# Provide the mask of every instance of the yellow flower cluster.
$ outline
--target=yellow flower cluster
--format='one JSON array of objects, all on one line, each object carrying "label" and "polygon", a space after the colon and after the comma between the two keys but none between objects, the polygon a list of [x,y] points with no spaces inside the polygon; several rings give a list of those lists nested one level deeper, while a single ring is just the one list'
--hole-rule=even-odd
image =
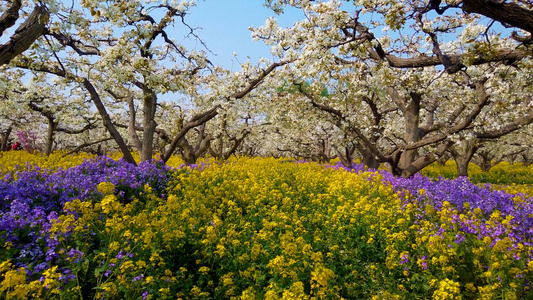
[{"label": "yellow flower cluster", "polygon": [[[353,280],[338,282],[339,275],[330,267],[341,261],[355,265],[353,248],[372,239],[381,244],[387,240],[404,240],[408,235],[405,226],[412,220],[409,215],[399,214],[401,203],[390,187],[382,184],[379,174],[358,174],[328,170],[317,164],[295,164],[273,159],[253,159],[241,158],[222,165],[214,164],[202,170],[186,169],[178,173],[173,180],[168,196],[165,200],[148,192],[143,196],[149,197],[153,205],[132,219],[129,226],[142,226],[143,231],[132,229],[132,240],[139,242],[140,248],[149,249],[156,246],[176,252],[193,241],[199,246],[194,252],[197,273],[189,273],[185,279],[194,282],[194,293],[207,292],[214,297],[228,297],[252,295],[261,295],[270,299],[287,299],[295,295],[321,298],[338,297],[341,292],[354,295],[359,287],[358,280],[366,280],[366,267],[360,264],[361,272],[348,271]],[[209,278],[219,278],[220,286],[210,287]],[[358,229],[363,235],[345,234]],[[245,289],[238,289],[236,277]],[[208,281],[202,287],[197,281]]]},{"label": "yellow flower cluster", "polygon": [[[533,198],[533,184],[521,185],[511,184],[513,185],[505,185],[498,188],[508,193],[513,194],[524,194],[532,198]],[[517,197],[515,201],[516,205],[519,202],[524,201],[519,197]]]},{"label": "yellow flower cluster", "polygon": [[104,195],[110,195],[114,193],[115,187],[113,183],[107,182],[102,182],[98,184],[97,188],[98,192],[102,193]]},{"label": "yellow flower cluster", "polygon": [[[471,162],[468,167],[468,176],[471,181],[476,183],[509,184],[533,184],[533,164],[525,166],[521,163],[510,164],[509,162],[504,161],[491,168],[490,170],[485,172],[478,166]],[[423,169],[422,174],[429,177],[436,178],[440,176],[447,178],[457,178],[457,168],[455,162],[451,160],[442,165],[435,163]]]},{"label": "yellow flower cluster", "polygon": [[79,153],[68,155],[62,151],[57,151],[48,156],[46,156],[39,154],[32,154],[25,151],[20,151],[12,151],[0,152],[0,174],[3,175],[10,173],[21,167],[23,168],[27,165],[33,168],[38,165],[41,169],[50,170],[56,170],[59,168],[67,169],[78,165],[87,159],[93,158],[96,156],[85,153]]},{"label": "yellow flower cluster", "polygon": [[31,298],[36,299],[41,297],[42,290],[45,285],[38,280],[27,281],[27,272],[22,268],[14,269],[14,265],[9,261],[5,261],[0,264],[0,278],[3,278],[0,282],[0,296],[2,296],[6,299],[26,299]]},{"label": "yellow flower cluster", "polygon": [[460,284],[451,280],[447,279],[443,279],[445,280],[440,281],[438,290],[436,290],[433,294],[433,299],[438,300],[446,300],[451,299],[449,300],[457,299],[459,300],[463,298],[460,294]]}]

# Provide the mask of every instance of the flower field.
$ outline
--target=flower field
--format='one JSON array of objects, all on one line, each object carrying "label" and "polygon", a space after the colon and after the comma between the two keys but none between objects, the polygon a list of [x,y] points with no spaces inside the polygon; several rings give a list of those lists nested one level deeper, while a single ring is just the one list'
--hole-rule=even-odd
[{"label": "flower field", "polygon": [[[464,178],[434,181],[419,174],[411,179],[394,178],[384,171],[370,172],[347,171],[339,167],[269,158],[238,158],[225,163],[208,162],[192,167],[180,167],[178,160],[167,166],[156,163],[144,163],[134,167],[120,160],[82,155],[65,157],[55,154],[48,158],[35,157],[20,151],[3,153],[0,162],[3,179],[0,183],[0,241],[5,249],[0,254],[0,298],[17,299],[390,299],[532,299],[533,261],[533,204],[526,194],[514,194],[475,185]],[[526,191],[516,186],[508,189],[514,193]]]},{"label": "flower field", "polygon": [[[522,163],[511,164],[508,162],[502,162],[491,168],[488,172],[483,172],[480,167],[471,162],[469,165],[469,177],[471,182],[478,183],[505,184],[507,185],[512,184],[533,184],[533,164],[526,167],[522,166]],[[455,162],[448,160],[444,166],[440,166],[435,163],[425,168],[422,172],[424,175],[435,179],[439,177],[450,178],[457,178],[457,168]]]}]

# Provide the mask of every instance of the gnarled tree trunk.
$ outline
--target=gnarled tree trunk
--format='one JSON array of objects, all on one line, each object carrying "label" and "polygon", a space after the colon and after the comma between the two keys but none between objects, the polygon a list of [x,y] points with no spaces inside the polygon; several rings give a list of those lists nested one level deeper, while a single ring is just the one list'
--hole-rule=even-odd
[{"label": "gnarled tree trunk", "polygon": [[453,157],[456,163],[458,176],[468,176],[468,166],[471,160],[475,153],[479,148],[478,139],[474,139],[472,140],[464,140],[459,143],[459,145],[452,146],[449,150]]}]

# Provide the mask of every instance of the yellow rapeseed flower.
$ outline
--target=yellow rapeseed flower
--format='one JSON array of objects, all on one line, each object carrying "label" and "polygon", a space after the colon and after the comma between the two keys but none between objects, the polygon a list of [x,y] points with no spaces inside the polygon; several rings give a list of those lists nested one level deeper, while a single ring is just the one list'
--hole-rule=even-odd
[{"label": "yellow rapeseed flower", "polygon": [[113,183],[107,182],[102,182],[97,185],[97,190],[105,196],[110,195],[114,193],[115,187]]}]

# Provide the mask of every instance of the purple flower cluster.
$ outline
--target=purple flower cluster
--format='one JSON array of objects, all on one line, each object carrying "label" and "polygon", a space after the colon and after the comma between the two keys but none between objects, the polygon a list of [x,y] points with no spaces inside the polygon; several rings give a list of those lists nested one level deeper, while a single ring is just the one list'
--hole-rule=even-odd
[{"label": "purple flower cluster", "polygon": [[[389,182],[396,192],[408,191],[411,196],[407,201],[420,206],[427,204],[431,205],[437,210],[441,210],[444,201],[449,202],[459,214],[467,212],[465,206],[472,212],[478,207],[482,213],[481,220],[488,220],[494,211],[500,211],[502,220],[511,215],[513,218],[508,225],[499,224],[491,227],[477,225],[470,221],[461,221],[459,215],[452,216],[455,223],[460,227],[463,232],[475,234],[480,238],[487,236],[492,237],[498,237],[507,236],[512,239],[514,243],[522,243],[529,245],[533,237],[533,202],[528,200],[515,204],[513,198],[526,196],[522,195],[513,195],[502,191],[490,189],[490,185],[478,186],[469,181],[467,177],[460,177],[452,180],[441,178],[435,181],[418,173],[410,178],[395,177],[389,172],[382,170],[378,171],[383,177],[383,182]],[[365,166],[354,164],[352,169],[356,172],[365,171]],[[456,241],[459,244],[464,240],[464,236],[458,235]],[[337,169],[344,168],[339,164],[332,166]],[[420,194],[420,190],[425,191]]]},{"label": "purple flower cluster", "polygon": [[[533,203],[529,201],[522,201],[516,205],[513,199],[518,195],[507,194],[503,191],[493,190],[488,186],[481,187],[472,183],[465,177],[460,177],[452,180],[444,179],[433,181],[420,174],[408,179],[395,177],[387,172],[379,171],[384,177],[384,181],[390,183],[396,191],[407,190],[410,194],[415,196],[414,202],[418,204],[423,203],[432,205],[435,209],[440,210],[444,201],[448,201],[460,213],[466,213],[465,203],[471,213],[478,207],[482,213],[482,219],[488,220],[492,212],[500,211],[502,220],[511,215],[513,218],[508,225],[499,224],[490,227],[477,225],[469,221],[461,221],[459,215],[453,215],[453,219],[462,230],[468,233],[477,234],[479,239],[486,236],[493,237],[500,237],[507,236],[515,242],[529,244],[533,237]],[[458,235],[457,242],[461,243],[464,237]],[[419,190],[425,190],[422,195]]]},{"label": "purple flower cluster", "polygon": [[[127,202],[133,195],[137,195],[142,191],[145,184],[149,184],[155,190],[164,191],[170,178],[168,166],[157,162],[145,162],[135,166],[122,160],[116,161],[107,157],[100,157],[85,162],[75,167],[67,169],[61,169],[55,172],[28,166],[20,169],[14,174],[7,174],[0,182],[0,243],[10,245],[8,251],[4,251],[0,256],[1,261],[11,259],[19,268],[44,262],[51,263],[57,259],[58,241],[50,237],[49,230],[66,202],[76,199],[95,201],[100,199],[97,189],[97,185],[102,182],[110,182],[114,184],[116,193],[122,201]],[[82,257],[83,253],[72,253],[72,259],[78,260]]]},{"label": "purple flower cluster", "polygon": [[[339,162],[334,165],[330,165],[326,164],[327,169],[328,168],[332,168],[336,170],[342,169],[344,170],[351,171],[357,173],[367,171],[375,171],[374,169],[370,169],[364,165],[362,164],[352,164],[352,168],[353,169],[349,170],[340,162]],[[306,161],[298,161],[299,163],[304,162],[308,162]]]},{"label": "purple flower cluster", "polygon": [[60,210],[65,202],[75,199],[87,200],[97,196],[96,186],[101,182],[110,182],[114,184],[119,195],[130,196],[140,191],[146,183],[150,184],[154,189],[161,190],[165,188],[169,178],[168,174],[169,168],[162,163],[142,162],[137,167],[122,160],[116,161],[108,157],[101,157],[86,161],[81,164],[72,168],[52,172],[35,167],[32,169],[28,166],[24,169],[18,171],[14,174],[7,174],[0,182],[0,209],[4,212],[8,211],[14,199],[28,204],[32,207],[41,207],[47,212]]}]

